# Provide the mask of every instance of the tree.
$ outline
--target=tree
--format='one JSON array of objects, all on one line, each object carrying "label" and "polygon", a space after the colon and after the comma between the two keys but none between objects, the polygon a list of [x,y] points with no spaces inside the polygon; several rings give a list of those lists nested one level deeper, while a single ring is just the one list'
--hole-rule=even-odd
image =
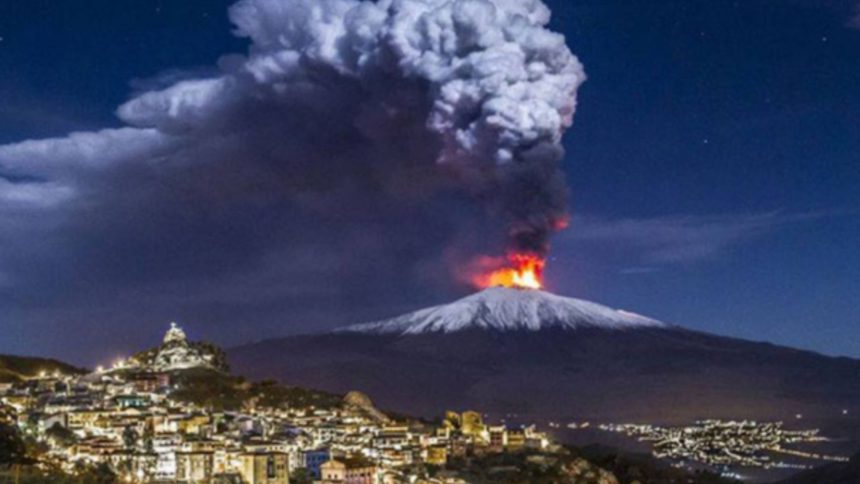
[{"label": "tree", "polygon": [[143,436],[142,434],[144,452],[148,453],[154,453],[154,433],[153,429],[151,425],[147,425],[144,429]]},{"label": "tree", "polygon": [[313,478],[305,468],[299,468],[290,474],[290,482],[296,484],[310,484],[313,482]]},{"label": "tree", "polygon": [[117,482],[118,478],[115,472],[104,462],[93,467],[89,467],[80,477],[82,482],[97,484],[112,484]]},{"label": "tree", "polygon": [[58,445],[64,447],[69,447],[77,442],[77,436],[70,430],[57,423],[56,423],[46,431],[46,436],[50,438]]},{"label": "tree", "polygon": [[132,449],[136,448],[139,438],[138,432],[131,426],[127,426],[123,432],[122,436],[124,444],[126,448]]},{"label": "tree", "polygon": [[0,424],[0,465],[7,465],[19,463],[26,459],[26,446],[16,428],[11,426]]}]

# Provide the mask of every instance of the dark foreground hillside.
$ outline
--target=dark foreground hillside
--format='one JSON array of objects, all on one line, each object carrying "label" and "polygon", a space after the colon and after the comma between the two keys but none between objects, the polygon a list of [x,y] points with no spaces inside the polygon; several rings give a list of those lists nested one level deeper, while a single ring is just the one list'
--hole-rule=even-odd
[{"label": "dark foreground hillside", "polygon": [[808,419],[839,418],[846,409],[853,415],[860,411],[860,360],[833,358],[803,351],[671,328],[615,331],[598,329],[493,332],[477,330],[410,335],[342,333],[290,337],[229,349],[230,363],[239,371],[257,378],[275,378],[287,383],[339,393],[355,389],[372,395],[382,408],[433,417],[445,409],[479,408],[487,412],[501,414],[513,413],[542,420],[585,419],[596,421],[686,423],[702,418],[788,420],[801,413]]},{"label": "dark foreground hillside", "polygon": [[856,484],[860,483],[860,453],[858,453],[847,463],[835,463],[800,473],[793,477],[780,482],[779,484]]},{"label": "dark foreground hillside", "polygon": [[0,355],[0,383],[7,383],[20,381],[27,378],[35,377],[42,373],[51,374],[58,372],[62,374],[82,374],[84,370],[62,362],[53,359],[4,355]]}]

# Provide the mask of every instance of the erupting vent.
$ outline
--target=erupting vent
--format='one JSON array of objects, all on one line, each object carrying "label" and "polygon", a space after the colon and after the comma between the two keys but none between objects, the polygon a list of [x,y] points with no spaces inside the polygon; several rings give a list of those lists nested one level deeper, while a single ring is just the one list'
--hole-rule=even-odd
[{"label": "erupting vent", "polygon": [[480,288],[500,287],[526,289],[539,289],[543,288],[542,277],[545,260],[537,255],[524,253],[513,253],[508,255],[505,267],[495,269],[489,272],[479,274],[473,278],[474,285]]}]

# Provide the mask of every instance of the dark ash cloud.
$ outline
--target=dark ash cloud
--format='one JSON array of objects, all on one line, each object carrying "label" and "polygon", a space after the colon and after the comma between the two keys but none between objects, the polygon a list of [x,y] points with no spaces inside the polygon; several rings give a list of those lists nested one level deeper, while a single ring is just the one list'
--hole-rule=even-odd
[{"label": "dark ash cloud", "polygon": [[112,339],[98,329],[125,326],[129,344],[166,320],[184,316],[203,319],[216,339],[249,339],[264,333],[342,323],[346,313],[357,319],[381,316],[381,307],[420,301],[435,293],[456,290],[447,264],[510,246],[545,251],[550,233],[567,217],[565,184],[560,173],[561,137],[572,121],[583,70],[561,36],[545,29],[551,12],[538,0],[379,1],[331,0],[241,0],[229,10],[237,34],[252,40],[247,55],[224,55],[213,75],[195,77],[207,70],[174,71],[134,84],[135,96],[116,110],[125,127],[0,146],[0,316],[19,325],[41,325],[56,331],[52,345],[80,345],[74,338]]}]

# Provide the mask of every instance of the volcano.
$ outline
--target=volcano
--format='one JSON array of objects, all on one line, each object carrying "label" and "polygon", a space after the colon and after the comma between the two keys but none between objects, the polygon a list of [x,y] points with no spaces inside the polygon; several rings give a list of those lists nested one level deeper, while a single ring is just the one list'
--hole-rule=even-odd
[{"label": "volcano", "polygon": [[349,326],[329,333],[295,336],[234,348],[228,352],[232,364],[242,373],[340,393],[356,390],[369,394],[382,408],[431,417],[449,409],[475,408],[491,414],[519,416],[541,422],[579,420],[622,422],[683,423],[706,418],[775,420],[816,419],[829,422],[860,413],[860,360],[829,357],[811,352],[697,332],[629,312],[541,291],[497,287],[487,289],[450,304],[425,309],[385,321]]},{"label": "volcano", "polygon": [[657,328],[668,327],[664,323],[631,313],[613,309],[597,304],[581,300],[559,296],[538,290],[492,287],[451,304],[429,308],[386,321],[351,326],[339,331],[349,333],[416,335],[436,333],[452,333],[470,330],[515,331],[537,331],[553,329],[571,330],[588,328],[627,329],[651,327]]}]

